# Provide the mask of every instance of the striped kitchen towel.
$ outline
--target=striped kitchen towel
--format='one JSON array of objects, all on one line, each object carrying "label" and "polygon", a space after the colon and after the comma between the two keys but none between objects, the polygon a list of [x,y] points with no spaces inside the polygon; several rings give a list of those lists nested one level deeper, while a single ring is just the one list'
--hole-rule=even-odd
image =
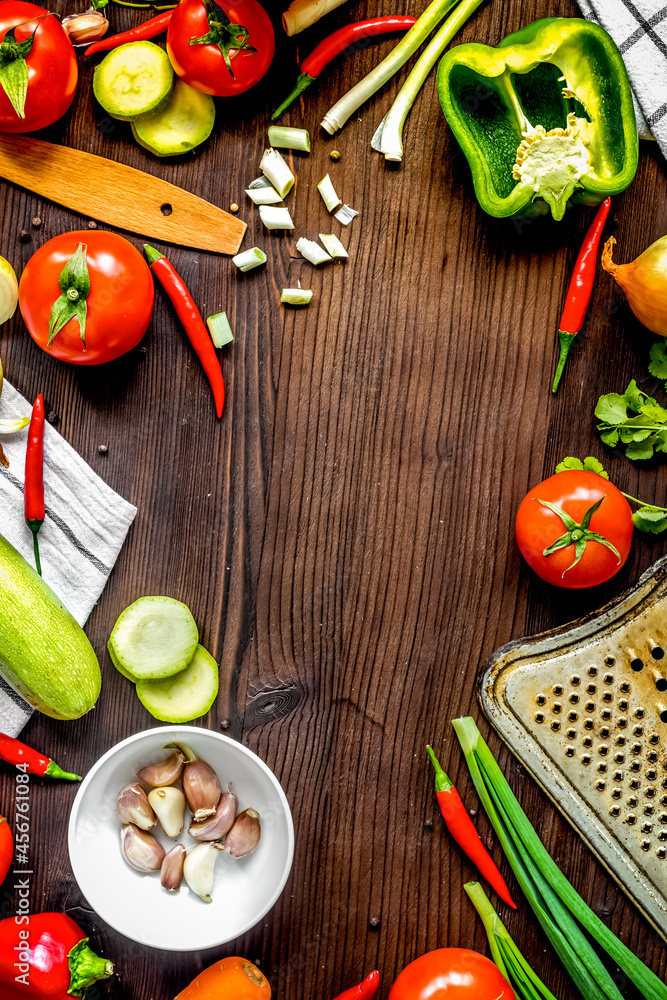
[{"label": "striped kitchen towel", "polygon": [[667,3],[663,0],[578,0],[579,6],[585,17],[602,25],[614,39],[623,57],[634,92],[640,138],[656,138],[663,154],[667,157]]},{"label": "striped kitchen towel", "polygon": [[[80,624],[84,624],[103,589],[137,510],[109,488],[50,424],[45,425],[44,466],[46,518],[39,535],[41,561],[44,578]],[[8,470],[0,464],[0,532],[33,564],[32,534],[25,524],[23,506],[23,485],[27,431],[3,437],[2,445],[10,464]],[[0,731],[13,736],[18,734],[32,713],[32,708],[0,678]],[[0,420],[31,415],[31,404],[5,380],[0,398]]]}]

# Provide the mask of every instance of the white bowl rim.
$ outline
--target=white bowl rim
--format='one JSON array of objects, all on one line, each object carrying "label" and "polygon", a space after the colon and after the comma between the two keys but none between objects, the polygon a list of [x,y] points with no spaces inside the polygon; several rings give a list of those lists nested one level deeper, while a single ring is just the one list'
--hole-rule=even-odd
[{"label": "white bowl rim", "polygon": [[[276,776],[264,761],[250,749],[237,740],[207,728],[184,725],[171,725],[142,730],[115,744],[95,762],[82,780],[71,808],[68,826],[68,850],[70,862],[78,887],[96,914],[113,929],[123,936],[153,950],[185,953],[195,951],[204,951],[230,943],[241,937],[258,924],[273,907],[281,895],[291,872],[294,853],[294,826],[290,807],[284,791]],[[146,737],[167,734],[173,739],[177,739],[179,733],[193,734],[199,736],[204,733],[225,744],[233,746],[259,766],[274,786],[283,806],[287,823],[288,844],[286,865],[278,887],[264,908],[255,916],[239,928],[238,933],[233,937],[192,949],[166,945],[161,947],[149,944],[130,934],[101,915],[89,902],[77,879],[73,857],[73,850],[76,824],[86,790],[102,766],[121,749]]]}]

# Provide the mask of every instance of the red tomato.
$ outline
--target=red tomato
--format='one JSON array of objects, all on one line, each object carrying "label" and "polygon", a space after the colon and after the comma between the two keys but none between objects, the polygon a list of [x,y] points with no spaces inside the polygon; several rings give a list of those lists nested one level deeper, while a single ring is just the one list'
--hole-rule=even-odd
[{"label": "red tomato", "polygon": [[[33,44],[25,59],[28,70],[28,86],[23,119],[17,114],[4,90],[0,86],[0,132],[19,133],[34,131],[48,126],[63,116],[72,103],[78,80],[77,62],[72,44],[56,16],[45,11],[43,7],[20,0],[0,0],[0,39],[5,39],[6,32],[16,26],[15,41],[22,44],[34,33]],[[10,41],[6,40],[0,47],[0,60]]]},{"label": "red tomato", "polygon": [[513,990],[496,965],[480,953],[463,948],[444,948],[429,952],[412,962],[401,972],[390,991],[389,1000],[516,1000]]},{"label": "red tomato", "polygon": [[[19,286],[19,307],[29,332],[37,344],[48,353],[62,360],[77,364],[92,365],[111,361],[135,347],[141,340],[151,319],[154,296],[154,285],[150,270],[139,252],[127,239],[109,232],[87,230],[59,235],[50,240],[35,252],[24,269]],[[85,351],[81,338],[78,318],[74,317],[58,332],[48,347],[49,320],[54,304],[62,295],[58,282],[63,269],[74,255],[80,243],[85,245],[90,287],[86,300]]]},{"label": "red tomato", "polygon": [[13,861],[14,847],[12,835],[8,822],[4,817],[0,816],[0,884],[4,881]]},{"label": "red tomato", "polygon": [[[564,471],[554,475],[530,490],[519,507],[516,523],[516,537],[521,553],[531,567],[541,578],[554,585],[571,589],[582,589],[603,583],[617,573],[626,561],[630,551],[633,528],[631,508],[623,495],[614,485],[592,471]],[[576,523],[569,533],[568,526],[559,515],[546,506],[545,501],[558,507]],[[545,550],[560,538],[571,539],[569,544],[545,556]],[[588,533],[582,529],[586,513],[601,498],[601,504],[590,518]],[[585,547],[579,561],[573,566],[577,554],[574,542],[578,537]],[[590,532],[597,534],[598,538],[590,538]]]},{"label": "red tomato", "polygon": [[[257,0],[222,0],[220,6],[212,0],[181,0],[172,15],[167,34],[167,49],[174,71],[187,84],[197,90],[213,96],[234,96],[247,90],[262,79],[270,66],[275,50],[275,41],[272,23],[267,13]],[[220,42],[223,48],[228,48],[233,77],[218,43],[190,44],[190,40],[200,38],[215,30],[208,19],[224,23],[220,30]],[[252,48],[234,48],[234,43],[243,44]],[[246,30],[241,32],[237,25]]]}]

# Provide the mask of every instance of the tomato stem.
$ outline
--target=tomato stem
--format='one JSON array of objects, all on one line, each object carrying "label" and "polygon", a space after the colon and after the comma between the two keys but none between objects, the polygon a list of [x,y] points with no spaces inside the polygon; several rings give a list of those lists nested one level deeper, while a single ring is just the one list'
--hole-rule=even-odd
[{"label": "tomato stem", "polygon": [[193,36],[189,40],[190,45],[216,44],[219,49],[232,78],[234,78],[230,54],[230,50],[256,52],[255,48],[248,43],[249,31],[245,26],[231,22],[223,9],[211,0],[203,0],[206,9],[209,32],[197,38]]},{"label": "tomato stem", "polygon": [[559,517],[566,529],[565,533],[558,538],[543,550],[543,556],[548,557],[555,552],[574,544],[575,548],[575,557],[571,565],[563,571],[562,577],[580,561],[585,551],[588,542],[595,541],[607,547],[617,556],[619,566],[621,562],[621,556],[615,546],[599,533],[590,531],[589,525],[593,515],[599,508],[606,496],[602,496],[587,510],[580,524],[556,504],[536,498],[538,503],[546,507]]}]

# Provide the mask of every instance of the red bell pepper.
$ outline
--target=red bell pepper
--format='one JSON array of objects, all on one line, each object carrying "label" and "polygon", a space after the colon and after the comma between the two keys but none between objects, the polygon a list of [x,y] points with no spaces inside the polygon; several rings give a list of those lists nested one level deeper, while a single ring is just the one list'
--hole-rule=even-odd
[{"label": "red bell pepper", "polygon": [[81,997],[92,984],[113,974],[113,965],[93,953],[87,944],[88,940],[81,928],[67,915],[56,913],[41,913],[34,915],[17,915],[0,921],[0,995],[3,1000],[71,1000],[72,996]]},{"label": "red bell pepper", "polygon": [[0,816],[0,883],[3,882],[12,864],[14,850],[13,837],[8,822],[4,817]]}]

